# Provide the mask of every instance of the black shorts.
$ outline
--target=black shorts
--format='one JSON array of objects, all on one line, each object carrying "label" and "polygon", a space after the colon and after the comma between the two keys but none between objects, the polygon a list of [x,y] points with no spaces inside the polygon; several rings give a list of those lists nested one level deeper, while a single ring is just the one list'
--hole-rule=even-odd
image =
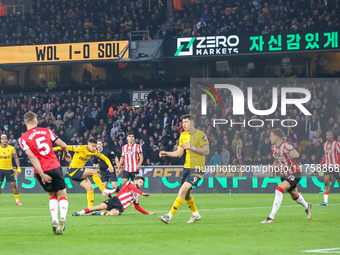
[{"label": "black shorts", "polygon": [[4,178],[5,175],[6,177],[6,182],[16,182],[15,177],[15,172],[12,170],[0,170],[0,182],[3,182]]},{"label": "black shorts", "polygon": [[328,167],[326,171],[324,171],[324,176],[329,175],[334,176],[336,179],[340,179],[340,176],[339,169],[334,169],[330,168],[330,170]]},{"label": "black shorts", "polygon": [[294,190],[297,186],[297,185],[301,179],[301,172],[297,172],[288,176],[281,177],[281,181],[283,182],[284,181],[288,181],[291,187],[287,190],[288,192]]},{"label": "black shorts", "polygon": [[123,169],[122,178],[127,178],[128,180],[130,177],[132,182],[136,176],[137,177],[139,175],[139,171],[135,172],[128,172],[124,170]]},{"label": "black shorts", "polygon": [[53,178],[52,179],[51,183],[45,183],[44,185],[39,174],[37,174],[35,175],[38,180],[40,184],[46,192],[57,192],[66,188],[62,170],[60,167],[45,172],[43,172]]},{"label": "black shorts", "polygon": [[70,168],[69,171],[69,175],[71,179],[79,183],[83,181],[83,175],[85,168]]},{"label": "black shorts", "polygon": [[104,203],[108,206],[107,210],[110,211],[113,209],[114,209],[118,210],[120,215],[122,214],[124,210],[122,205],[120,201],[117,196],[115,196],[103,202]]},{"label": "black shorts", "polygon": [[184,182],[187,182],[191,184],[197,188],[198,183],[201,179],[203,177],[203,173],[202,173],[195,169],[184,168],[181,178],[181,184],[182,186]]},{"label": "black shorts", "polygon": [[101,179],[102,182],[117,182],[117,178],[115,170],[113,173],[111,173],[108,171],[100,171]]}]

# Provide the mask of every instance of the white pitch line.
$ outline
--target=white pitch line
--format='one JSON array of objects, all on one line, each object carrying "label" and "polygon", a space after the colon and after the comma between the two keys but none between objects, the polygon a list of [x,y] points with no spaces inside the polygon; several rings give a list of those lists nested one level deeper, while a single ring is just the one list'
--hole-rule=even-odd
[{"label": "white pitch line", "polygon": [[[269,209],[273,207],[271,206],[267,206],[263,207],[249,207],[231,208],[223,208],[205,209],[199,209],[199,211],[214,211],[233,210],[238,210],[257,209]],[[46,217],[50,217],[49,215],[47,216],[33,216],[15,217],[10,217],[0,218],[0,220],[8,220],[22,218],[35,218]],[[299,207],[301,207],[301,205],[288,205],[284,206],[280,206],[280,208]],[[138,212],[127,212],[123,214],[141,214]],[[190,210],[181,210],[176,213],[181,212],[186,212]],[[334,206],[340,205],[340,203],[336,203],[331,205]],[[167,211],[157,211],[158,213],[165,212],[169,212]],[[69,216],[73,215],[71,214],[67,215]],[[6,213],[4,212],[0,212],[1,213]]]},{"label": "white pitch line", "polygon": [[326,249],[322,249],[308,250],[303,250],[300,252],[311,253],[321,253],[336,254],[340,254],[340,248],[330,248]]}]

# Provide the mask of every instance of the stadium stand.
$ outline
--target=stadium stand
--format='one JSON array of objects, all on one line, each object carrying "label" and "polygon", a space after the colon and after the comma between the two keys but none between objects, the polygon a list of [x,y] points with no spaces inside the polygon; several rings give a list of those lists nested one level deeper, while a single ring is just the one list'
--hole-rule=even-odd
[{"label": "stadium stand", "polygon": [[114,4],[107,0],[89,1],[67,1],[46,0],[42,1],[32,1],[31,7],[26,9],[24,13],[11,14],[7,16],[0,17],[0,45],[4,46],[80,42],[105,41],[124,40],[129,38],[131,31],[149,30],[151,38],[170,38],[196,36],[243,34],[271,34],[316,31],[339,31],[340,5],[338,1],[314,1],[310,0],[296,1],[263,1],[259,0],[249,1],[240,0],[231,2],[221,0],[199,1],[193,1],[185,3],[179,8],[176,7],[174,15],[168,12],[167,6],[160,1],[150,1],[151,7],[149,9],[149,1],[142,0],[135,2],[124,0],[119,0]]},{"label": "stadium stand", "polygon": [[[240,125],[212,128],[212,118],[224,118],[239,121],[248,120],[254,117],[249,113],[237,119],[230,112],[232,107],[231,94],[226,91],[218,91],[224,104],[222,108],[216,108],[212,103],[208,109],[207,116],[202,118],[196,102],[189,102],[190,91],[186,88],[180,90],[175,89],[167,91],[161,89],[151,90],[148,96],[148,103],[139,107],[131,107],[129,94],[122,90],[118,93],[106,92],[94,92],[70,91],[59,94],[21,94],[17,96],[3,96],[0,100],[0,132],[8,135],[10,143],[20,151],[18,139],[25,130],[23,115],[29,110],[33,111],[38,114],[39,126],[44,127],[50,127],[62,140],[72,145],[85,144],[90,137],[104,140],[104,147],[108,147],[119,155],[122,147],[125,143],[125,133],[131,130],[135,131],[136,142],[141,144],[146,159],[144,165],[167,164],[175,165],[183,163],[183,158],[169,158],[161,159],[157,156],[160,149],[170,151],[177,148],[179,136],[183,129],[179,117],[191,111],[199,117],[197,126],[207,134],[211,146],[210,155],[206,157],[209,162],[217,150],[224,165],[234,161],[238,164],[267,164],[272,162],[269,138],[271,128],[269,124],[263,128],[245,128]],[[305,107],[314,115],[310,118],[304,118],[296,108],[288,108],[287,119],[296,119],[298,126],[291,128],[281,127],[287,135],[286,139],[292,143],[301,154],[305,154],[305,158],[300,159],[310,162],[314,156],[318,162],[323,154],[322,144],[325,140],[325,135],[328,130],[332,130],[336,139],[340,142],[340,116],[337,112],[339,108],[340,92],[337,79],[333,84],[311,84],[306,86],[312,93],[312,99]],[[258,109],[267,109],[271,102],[271,93],[258,86],[254,91],[254,103]],[[19,153],[23,162],[29,163],[24,153]],[[269,117],[275,118],[278,112]]]}]

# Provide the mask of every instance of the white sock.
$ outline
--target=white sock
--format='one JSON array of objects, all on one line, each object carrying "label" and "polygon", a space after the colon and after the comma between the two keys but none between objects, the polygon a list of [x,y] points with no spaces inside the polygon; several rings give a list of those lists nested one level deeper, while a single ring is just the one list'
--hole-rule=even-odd
[{"label": "white sock", "polygon": [[198,210],[192,214],[197,217],[200,215],[198,211]]},{"label": "white sock", "polygon": [[268,216],[272,219],[274,219],[277,212],[280,207],[283,197],[283,193],[281,191],[277,190],[275,190],[275,196],[273,204],[273,207],[270,215]]},{"label": "white sock", "polygon": [[60,218],[66,219],[68,207],[69,204],[67,198],[65,197],[61,197],[59,200],[60,216]]},{"label": "white sock", "polygon": [[324,202],[327,203],[328,203],[329,193],[325,194],[327,193],[324,193]]},{"label": "white sock", "polygon": [[169,220],[170,218],[170,221],[173,216],[170,212],[166,215],[169,216]]},{"label": "white sock", "polygon": [[305,209],[306,211],[308,209],[308,205],[307,202],[306,202],[301,194],[299,194],[299,197],[295,200],[297,203],[302,205]]},{"label": "white sock", "polygon": [[58,201],[56,197],[51,197],[49,201],[49,207],[52,218],[52,221],[54,221],[58,222]]},{"label": "white sock", "polygon": [[85,215],[86,214],[84,210],[82,210],[78,212],[80,215]]}]

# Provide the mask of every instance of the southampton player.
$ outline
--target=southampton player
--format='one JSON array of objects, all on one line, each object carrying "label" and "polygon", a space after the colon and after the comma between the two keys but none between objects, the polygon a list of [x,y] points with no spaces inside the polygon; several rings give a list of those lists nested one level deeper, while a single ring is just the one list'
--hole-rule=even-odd
[{"label": "southampton player", "polygon": [[192,186],[197,187],[198,183],[203,176],[203,173],[196,168],[198,168],[203,170],[205,166],[205,155],[209,155],[209,145],[207,137],[205,133],[195,128],[194,123],[194,116],[189,114],[181,116],[181,119],[183,124],[184,132],[180,136],[178,149],[173,152],[168,152],[162,151],[159,153],[160,157],[181,157],[186,149],[186,155],[184,167],[184,170],[181,177],[181,184],[182,184],[177,197],[169,213],[164,216],[159,216],[160,220],[168,224],[173,216],[185,200],[193,215],[187,223],[192,223],[201,219],[195,204],[194,199],[191,195]]},{"label": "southampton player", "polygon": [[[113,188],[117,190],[117,178],[115,170],[112,173],[108,171],[109,166],[106,163],[106,162],[100,159],[96,158],[94,158],[94,166],[95,168],[99,168],[100,170],[101,179],[105,188],[108,188],[108,181],[110,181]],[[115,160],[116,165],[120,164],[119,163],[118,157],[116,156],[114,152],[108,149],[104,148],[103,149],[103,144],[101,140],[97,140],[97,149],[98,153],[100,153],[106,156],[110,161]]]},{"label": "southampton player", "polygon": [[120,174],[120,167],[124,164],[123,172],[122,177],[122,187],[126,184],[129,179],[134,180],[137,175],[139,174],[140,168],[143,162],[143,154],[142,149],[140,145],[134,143],[134,134],[133,132],[129,132],[127,136],[127,138],[128,144],[124,145],[122,148],[121,156],[120,161],[117,168],[117,173]]},{"label": "southampton player", "polygon": [[[27,127],[27,131],[23,134],[19,140],[20,145],[27,155],[35,169],[35,175],[39,182],[46,192],[50,195],[49,206],[52,219],[52,226],[53,232],[57,235],[62,235],[64,231],[66,222],[66,218],[68,207],[68,201],[66,193],[66,187],[61,167],[59,162],[53,150],[52,142],[61,147],[63,151],[63,156],[67,161],[71,162],[71,156],[68,152],[66,144],[61,140],[48,128],[41,128],[37,127],[37,115],[29,110],[24,116],[24,122]],[[58,204],[60,211],[60,219],[58,222]]]},{"label": "southampton player", "polygon": [[[99,158],[105,161],[108,166],[108,171],[112,172],[114,170],[110,161],[106,156],[102,154],[97,152],[97,140],[93,138],[89,138],[87,144],[88,145],[72,146],[67,147],[69,151],[74,151],[75,153],[70,164],[69,169],[69,175],[71,179],[79,183],[81,187],[87,190],[87,195],[88,207],[93,206],[94,196],[94,189],[91,182],[88,178],[92,177],[93,180],[98,187],[101,191],[104,197],[106,197],[115,192],[115,190],[109,190],[105,188],[99,176],[98,172],[94,169],[84,167],[87,162],[90,158],[94,156]],[[59,147],[55,147],[54,150],[56,151],[63,149]]]},{"label": "southampton player", "polygon": [[[12,187],[14,195],[16,201],[16,205],[21,206],[22,206],[22,204],[19,200],[19,192],[16,183],[16,178],[12,163],[12,158],[14,158],[17,166],[17,175],[21,174],[20,162],[14,147],[10,145],[8,145],[8,139],[6,134],[2,134],[1,137],[0,158],[0,188],[1,186],[5,176],[6,176],[6,181],[10,183]],[[1,188],[0,189],[0,195],[1,193]]]},{"label": "southampton player", "polygon": [[[129,205],[134,204],[135,209],[144,214],[157,214],[153,212],[148,212],[142,209],[139,204],[139,194],[145,197],[149,197],[150,195],[139,190],[143,186],[145,181],[144,177],[137,176],[132,183],[132,181],[127,182],[118,193],[117,195],[105,201],[101,204],[97,206],[93,206],[85,209],[79,212],[74,212],[72,216],[79,216],[87,214],[112,216],[121,215]],[[107,210],[109,212],[97,212],[95,211]]]},{"label": "southampton player", "polygon": [[324,193],[324,202],[318,205],[325,206],[330,204],[328,204],[328,200],[330,189],[330,183],[332,175],[336,178],[337,182],[340,184],[339,166],[340,160],[340,144],[338,141],[334,141],[334,139],[332,131],[327,131],[326,136],[327,142],[324,143],[324,156],[321,163],[320,164],[322,169],[327,168],[324,172],[324,182],[325,186]]},{"label": "southampton player", "polygon": [[281,204],[283,197],[284,190],[290,193],[292,199],[303,206],[306,212],[307,218],[309,221],[312,217],[311,210],[311,204],[306,202],[301,194],[298,193],[297,186],[301,178],[301,171],[296,162],[296,158],[298,158],[299,154],[289,142],[284,142],[283,139],[285,136],[284,132],[281,129],[277,128],[271,131],[270,139],[272,144],[271,149],[275,160],[273,165],[274,169],[278,169],[280,174],[282,183],[276,188],[274,201],[273,206],[271,213],[267,219],[260,223],[274,223],[274,218]]}]

